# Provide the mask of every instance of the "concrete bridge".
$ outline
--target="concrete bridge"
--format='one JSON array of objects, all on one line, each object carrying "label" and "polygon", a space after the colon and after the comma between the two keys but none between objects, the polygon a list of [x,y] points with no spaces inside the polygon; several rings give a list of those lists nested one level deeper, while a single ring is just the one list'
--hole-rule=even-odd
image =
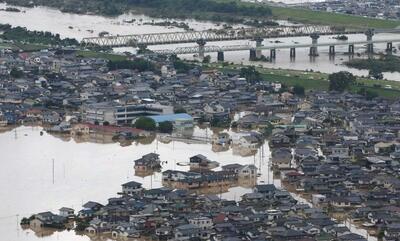
[{"label": "concrete bridge", "polygon": [[[281,49],[290,49],[290,57],[295,59],[296,55],[296,49],[301,48],[310,48],[309,55],[312,56],[318,56],[318,47],[329,47],[329,55],[335,55],[336,52],[335,47],[338,46],[348,46],[348,54],[354,54],[354,45],[367,45],[367,52],[372,53],[374,44],[383,43],[387,43],[386,52],[391,53],[393,49],[393,43],[400,43],[400,37],[395,39],[375,40],[347,41],[342,41],[338,40],[333,42],[320,43],[313,41],[311,43],[303,44],[276,44],[272,45],[255,47],[251,45],[241,45],[219,46],[210,45],[208,46],[204,46],[203,53],[211,53],[215,52],[218,53],[218,61],[224,61],[224,52],[237,51],[250,51],[250,60],[255,60],[260,57],[256,55],[263,50],[269,50],[270,52],[269,56],[271,61],[276,58],[276,50]],[[200,46],[192,46],[190,47],[180,47],[175,49],[155,50],[152,52],[159,54],[174,55],[183,54],[198,54],[200,50]]]}]

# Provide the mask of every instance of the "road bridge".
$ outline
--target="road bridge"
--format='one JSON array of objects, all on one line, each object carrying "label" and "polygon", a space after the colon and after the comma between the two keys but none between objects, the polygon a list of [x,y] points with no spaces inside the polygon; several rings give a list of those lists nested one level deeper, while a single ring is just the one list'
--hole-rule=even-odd
[{"label": "road bridge", "polygon": [[[349,54],[354,54],[354,45],[363,45],[367,46],[367,52],[372,50],[370,44],[386,43],[387,45],[386,51],[390,53],[393,48],[393,43],[400,43],[400,37],[394,39],[372,40],[343,41],[337,40],[333,42],[319,43],[314,42],[303,44],[276,44],[264,46],[253,46],[249,44],[245,45],[216,46],[212,45],[204,46],[203,53],[207,53],[218,52],[218,60],[223,61],[223,52],[238,51],[250,51],[250,59],[255,60],[255,51],[270,50],[270,58],[271,60],[276,58],[276,50],[281,49],[290,49],[290,57],[293,58],[296,56],[296,48],[310,48],[310,56],[315,56],[316,52],[316,48],[321,47],[329,47],[329,55],[335,55],[335,46],[349,46],[348,51]],[[179,47],[175,49],[154,50],[155,53],[160,54],[170,55],[189,54],[195,54],[199,53],[199,46],[192,46],[190,47]]]}]

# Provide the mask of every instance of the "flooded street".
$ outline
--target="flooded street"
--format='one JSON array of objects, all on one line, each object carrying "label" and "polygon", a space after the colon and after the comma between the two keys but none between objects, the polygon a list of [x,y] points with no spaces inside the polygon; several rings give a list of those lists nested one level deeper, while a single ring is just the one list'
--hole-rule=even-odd
[{"label": "flooded street", "polygon": [[[29,229],[23,230],[19,225],[20,219],[39,212],[48,211],[58,213],[58,209],[64,206],[73,208],[77,211],[81,210],[81,205],[90,200],[105,204],[109,197],[116,196],[121,190],[121,184],[132,180],[142,183],[145,188],[156,188],[162,186],[160,171],[145,177],[135,176],[134,161],[143,155],[153,152],[160,154],[162,165],[162,171],[171,169],[176,170],[188,171],[190,167],[178,165],[182,162],[188,162],[189,157],[199,154],[207,156],[210,160],[219,162],[220,166],[236,163],[243,164],[255,164],[261,173],[256,182],[260,184],[274,184],[281,188],[281,183],[279,179],[274,179],[269,163],[270,150],[267,142],[251,155],[246,152],[233,148],[221,150],[209,144],[189,144],[176,141],[172,141],[167,144],[161,142],[156,138],[127,146],[122,146],[118,143],[110,143],[106,144],[77,141],[69,137],[56,137],[46,133],[39,135],[42,128],[22,126],[7,132],[0,134],[0,143],[2,151],[0,175],[0,194],[2,201],[0,208],[0,230],[3,234],[4,240],[22,241],[45,240],[60,240],[83,241],[90,240],[88,236],[82,235],[76,235],[74,231],[50,232],[36,233]],[[251,188],[237,186],[220,195],[223,198],[238,201],[243,194],[249,192]],[[196,127],[192,136],[199,137],[210,137],[212,131]],[[348,227],[354,232],[365,235],[366,231],[357,229],[352,225]],[[307,202],[299,196],[293,194],[301,202]],[[53,159],[54,161],[54,180],[53,177]],[[376,241],[372,236],[369,241]]]},{"label": "flooded street", "polygon": [[[165,144],[155,139],[148,144],[133,143],[132,145],[123,147],[118,143],[109,144],[87,143],[77,143],[72,138],[67,141],[45,133],[40,137],[40,127],[20,127],[15,130],[0,134],[0,142],[2,153],[1,161],[3,166],[0,170],[0,194],[2,201],[0,208],[0,230],[2,231],[4,240],[38,240],[37,236],[30,230],[20,230],[17,220],[38,212],[47,211],[58,213],[58,209],[64,206],[73,208],[77,211],[81,210],[81,205],[90,200],[106,203],[108,198],[121,191],[121,184],[132,180],[142,183],[145,188],[152,188],[161,187],[161,172],[142,178],[135,175],[134,165],[133,161],[150,152],[158,153],[162,162],[162,171],[170,169],[188,171],[190,167],[177,165],[178,162],[188,162],[189,157],[199,154],[203,154],[211,160],[219,162],[221,166],[232,163],[249,164],[254,164],[262,171],[258,182],[271,183],[280,186],[279,180],[272,181],[273,176],[268,169],[269,149],[267,144],[263,145],[265,156],[261,160],[259,152],[253,156],[243,157],[239,155],[235,155],[232,149],[222,152],[213,152],[211,144],[187,144],[175,141]],[[62,231],[48,237],[45,240],[90,240],[85,236],[75,236],[74,232]],[[228,193],[221,194],[222,198],[239,200],[240,196],[250,190],[250,188],[236,187],[230,189]],[[196,127],[194,136],[205,136],[206,132]],[[53,179],[53,158],[54,160],[54,184]],[[207,131],[209,135],[212,131]]]}]

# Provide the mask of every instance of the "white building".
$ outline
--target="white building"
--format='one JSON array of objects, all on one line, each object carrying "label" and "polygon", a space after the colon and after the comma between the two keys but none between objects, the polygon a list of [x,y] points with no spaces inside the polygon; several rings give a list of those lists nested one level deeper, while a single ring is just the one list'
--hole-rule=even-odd
[{"label": "white building", "polygon": [[213,223],[211,219],[207,217],[197,217],[189,219],[189,223],[194,225],[203,230],[211,229],[213,227]]},{"label": "white building", "polygon": [[158,115],[162,115],[173,114],[173,106],[168,106],[155,103],[147,104],[121,105],[114,103],[98,103],[94,104],[90,104],[83,107],[82,112],[84,120],[91,123],[97,123],[102,124],[106,122],[110,124],[131,124],[133,120],[141,116]]}]

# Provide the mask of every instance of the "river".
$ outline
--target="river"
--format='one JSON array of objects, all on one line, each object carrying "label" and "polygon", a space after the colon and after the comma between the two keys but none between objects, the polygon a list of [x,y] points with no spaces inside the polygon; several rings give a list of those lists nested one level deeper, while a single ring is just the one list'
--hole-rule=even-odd
[{"label": "river", "polygon": [[[165,21],[165,19],[157,19],[135,14],[126,14],[113,18],[91,15],[83,15],[64,13],[57,10],[44,7],[26,8],[18,7],[22,12],[0,12],[0,23],[6,23],[16,26],[23,26],[30,30],[48,31],[59,34],[63,37],[70,37],[80,40],[85,37],[98,36],[99,33],[105,31],[114,35],[151,33],[185,31],[181,28],[149,25],[142,24],[144,23]],[[369,71],[352,69],[343,65],[342,62],[348,60],[349,56],[342,54],[347,51],[347,46],[343,46],[336,49],[338,53],[333,59],[329,59],[327,46],[319,49],[320,55],[314,60],[309,58],[308,53],[308,49],[297,49],[296,61],[291,61],[289,57],[289,50],[277,50],[277,59],[273,63],[257,62],[248,62],[249,52],[247,51],[229,52],[225,53],[225,60],[237,63],[260,65],[273,68],[277,68],[303,70],[311,70],[331,73],[346,70],[360,76],[367,76]],[[190,20],[185,20],[192,29],[200,31],[215,28],[221,28],[221,25],[209,22]],[[279,39],[284,44],[298,42],[299,44],[304,43],[310,43],[311,39],[307,37],[300,37],[296,38],[287,38]],[[193,46],[193,44],[181,44],[178,45],[151,46],[150,49],[170,49],[182,46]],[[207,43],[210,45],[237,44],[255,44],[250,41],[232,41],[228,42]],[[378,34],[373,37],[377,39],[400,38],[400,34]],[[391,80],[400,80],[400,74],[397,72],[393,73],[384,73],[384,77]],[[367,38],[363,35],[349,35],[349,40],[364,40]],[[386,44],[376,44],[375,49],[378,52],[383,52],[386,47]],[[328,36],[321,36],[318,42],[335,41]],[[356,46],[355,53],[361,53],[365,52],[365,46]],[[278,39],[270,39],[264,41],[263,45],[277,45],[270,42]],[[115,50],[122,52],[127,50],[134,51],[132,48],[121,48]],[[216,60],[216,53],[211,53],[212,60]],[[0,9],[4,9],[7,5],[0,3]],[[184,56],[184,58],[193,59],[191,55]],[[181,20],[167,19],[171,21],[183,22]],[[264,55],[268,56],[268,51],[265,51]],[[241,27],[241,25],[236,25],[233,27]],[[134,18],[135,22],[129,23]],[[280,22],[284,24],[289,24],[286,22]],[[398,48],[397,43],[394,47]]]}]

